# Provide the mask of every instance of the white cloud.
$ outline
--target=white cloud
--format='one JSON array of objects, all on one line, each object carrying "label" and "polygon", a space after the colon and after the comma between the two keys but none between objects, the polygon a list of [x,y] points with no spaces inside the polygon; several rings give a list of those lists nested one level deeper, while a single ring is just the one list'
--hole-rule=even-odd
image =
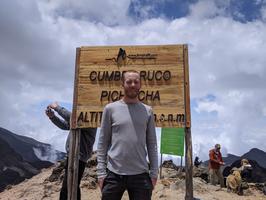
[{"label": "white cloud", "polygon": [[198,113],[203,112],[219,112],[224,109],[223,108],[223,107],[219,105],[215,102],[201,101],[200,102],[199,100],[198,105],[195,109]]},{"label": "white cloud", "polygon": [[261,13],[262,19],[265,23],[266,21],[266,4],[264,4],[261,9]]},{"label": "white cloud", "polygon": [[254,0],[256,5],[258,5],[264,2],[262,1],[264,0]]},{"label": "white cloud", "polygon": [[199,20],[204,19],[213,18],[219,15],[225,15],[225,9],[224,11],[225,6],[228,6],[228,2],[226,1],[222,2],[210,0],[201,0],[196,3],[191,5],[190,8],[190,17],[194,18],[195,20]]},{"label": "white cloud", "polygon": [[127,14],[128,8],[130,4],[130,0],[121,0],[119,1],[107,0],[56,0],[54,1],[39,2],[41,9],[44,8],[43,11],[47,14],[53,15],[55,18],[62,17],[68,19],[72,19],[96,22],[96,23],[101,22],[108,25],[113,25],[129,23],[131,21]]},{"label": "white cloud", "polygon": [[[211,1],[200,1],[191,7],[191,11],[189,16],[173,20],[168,20],[160,18],[146,19],[137,24],[127,16],[126,10],[130,1],[115,2],[108,1],[99,8],[98,4],[102,1],[91,1],[87,8],[85,1],[42,1],[37,4],[29,1],[25,4],[20,4],[20,1],[2,1],[0,8],[0,22],[1,26],[0,41],[2,45],[0,51],[0,74],[1,86],[0,90],[1,102],[0,106],[1,112],[0,120],[1,126],[17,133],[28,135],[47,143],[52,143],[60,150],[64,149],[65,136],[61,136],[63,132],[52,125],[43,113],[46,104],[55,101],[71,103],[72,99],[75,55],[75,48],[79,46],[94,45],[117,45],[189,43],[189,52],[191,99],[195,101],[202,99],[192,110],[196,111],[192,116],[192,131],[195,154],[199,155],[204,158],[215,143],[221,143],[225,151],[238,154],[245,153],[249,148],[256,147],[266,150],[265,145],[261,143],[266,140],[265,110],[266,94],[265,90],[266,80],[266,51],[265,47],[266,39],[266,27],[264,22],[256,21],[243,24],[235,21],[224,14],[223,6],[218,6]],[[216,97],[211,101],[203,99],[210,94]]]}]

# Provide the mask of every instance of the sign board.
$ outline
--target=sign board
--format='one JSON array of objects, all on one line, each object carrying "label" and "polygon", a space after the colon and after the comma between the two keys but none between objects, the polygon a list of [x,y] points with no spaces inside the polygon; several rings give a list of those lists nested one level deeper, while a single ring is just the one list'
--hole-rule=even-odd
[{"label": "sign board", "polygon": [[185,132],[184,128],[162,128],[161,131],[161,146],[160,150],[161,154],[167,154],[183,156],[184,154],[184,138]]},{"label": "sign board", "polygon": [[124,72],[128,70],[135,70],[140,73],[141,83],[141,89],[138,96],[139,100],[153,107],[155,122],[157,127],[190,127],[189,87],[188,72],[188,54],[187,45],[163,45],[155,46],[151,45],[149,46],[113,46],[91,47],[83,47],[77,48],[76,55],[76,63],[74,89],[74,96],[71,129],[91,127],[99,127],[100,125],[103,109],[106,104],[116,101],[122,98],[124,94],[121,84],[121,78]]}]

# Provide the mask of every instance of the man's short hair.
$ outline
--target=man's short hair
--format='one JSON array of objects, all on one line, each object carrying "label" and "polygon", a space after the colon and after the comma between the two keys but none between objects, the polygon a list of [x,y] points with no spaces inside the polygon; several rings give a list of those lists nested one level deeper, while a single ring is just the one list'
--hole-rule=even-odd
[{"label": "man's short hair", "polygon": [[122,83],[124,83],[125,79],[125,74],[128,73],[135,73],[139,75],[140,77],[140,73],[138,71],[134,70],[126,70],[128,71],[123,71],[121,81],[122,79]]}]

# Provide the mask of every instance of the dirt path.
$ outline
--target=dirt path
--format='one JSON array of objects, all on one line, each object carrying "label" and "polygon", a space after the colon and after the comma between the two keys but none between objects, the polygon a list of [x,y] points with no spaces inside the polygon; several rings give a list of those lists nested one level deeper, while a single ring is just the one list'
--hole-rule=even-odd
[{"label": "dirt path", "polygon": [[[49,177],[52,171],[52,168],[44,170],[39,174],[30,179],[25,181],[18,185],[11,187],[0,194],[0,200],[57,200],[59,197],[59,193],[61,185],[59,182],[49,182],[44,180]],[[239,196],[233,193],[228,193],[225,188],[221,189],[218,187],[206,184],[200,179],[194,177],[194,197],[201,200],[266,200],[266,196],[261,192],[251,188],[245,191],[244,196]],[[179,181],[175,179],[170,180],[159,180],[157,185],[153,193],[152,200],[171,200],[184,199],[185,191],[185,180]],[[99,189],[88,189],[88,184],[86,181],[82,181],[81,185],[82,191],[82,200],[100,200],[101,196]],[[128,200],[128,196],[126,192],[122,199],[124,200]]]}]

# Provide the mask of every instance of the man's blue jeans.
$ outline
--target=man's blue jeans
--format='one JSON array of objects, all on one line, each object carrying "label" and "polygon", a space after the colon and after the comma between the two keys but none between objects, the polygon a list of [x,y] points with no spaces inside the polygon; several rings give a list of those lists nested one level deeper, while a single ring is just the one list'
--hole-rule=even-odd
[{"label": "man's blue jeans", "polygon": [[102,200],[121,200],[123,193],[127,190],[129,195],[129,199],[132,200],[151,200],[153,186],[150,178],[148,173],[146,173],[135,175],[119,175],[114,173],[110,171],[108,171],[107,175],[104,180],[103,184],[102,193]]}]

